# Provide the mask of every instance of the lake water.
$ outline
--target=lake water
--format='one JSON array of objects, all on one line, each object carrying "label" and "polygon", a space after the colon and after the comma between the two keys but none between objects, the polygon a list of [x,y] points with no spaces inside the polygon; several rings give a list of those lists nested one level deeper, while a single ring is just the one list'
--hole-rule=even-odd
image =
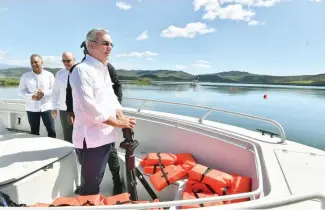
[{"label": "lake water", "polygon": [[[325,88],[313,87],[286,87],[255,85],[219,84],[215,84],[207,83],[200,87],[196,88],[191,87],[187,84],[181,83],[159,83],[149,86],[139,86],[128,84],[123,85],[123,96],[148,99],[185,103],[196,105],[206,106],[249,114],[267,118],[275,120],[281,124],[285,130],[287,139],[325,150]],[[259,121],[251,120],[230,115],[218,113],[212,113],[206,119],[243,127],[253,130],[262,129],[278,133],[275,127]],[[202,116],[207,112],[203,109],[190,108],[154,103],[149,103],[143,108],[181,114],[196,117]],[[0,88],[0,99],[19,99],[17,88]],[[128,100],[124,100],[122,105],[130,107],[139,107],[143,103]],[[262,96],[267,95],[266,99]]]}]

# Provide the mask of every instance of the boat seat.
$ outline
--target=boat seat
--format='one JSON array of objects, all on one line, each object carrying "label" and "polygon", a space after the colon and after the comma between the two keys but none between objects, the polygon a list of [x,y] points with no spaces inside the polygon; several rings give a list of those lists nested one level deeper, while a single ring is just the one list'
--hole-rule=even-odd
[{"label": "boat seat", "polygon": [[[156,194],[160,201],[161,201],[182,200],[182,193],[184,190],[187,180],[187,178],[177,181],[171,184],[164,189],[159,192],[157,191],[151,183],[149,178],[151,174],[144,174],[143,168],[144,167],[140,166],[140,162],[147,154],[147,152],[136,151],[135,154],[135,165],[143,174],[146,180],[150,186]],[[150,196],[145,189],[140,181],[137,178],[137,188],[139,199],[140,200],[147,200],[151,197]],[[121,171],[122,177],[126,177],[125,174],[125,153],[119,151],[118,154],[121,161]],[[126,184],[126,179],[125,182]]]}]

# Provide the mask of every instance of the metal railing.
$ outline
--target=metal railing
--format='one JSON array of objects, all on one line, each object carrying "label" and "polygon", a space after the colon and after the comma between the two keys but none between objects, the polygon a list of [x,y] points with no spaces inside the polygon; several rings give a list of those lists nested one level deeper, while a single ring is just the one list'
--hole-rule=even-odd
[{"label": "metal railing", "polygon": [[[143,109],[148,102],[152,102],[165,104],[169,104],[181,106],[185,106],[187,107],[204,109],[207,111],[204,115],[198,118],[198,122],[203,125],[203,120],[209,115],[213,112],[219,112],[227,114],[233,115],[250,119],[257,120],[271,124],[276,127],[280,134],[281,142],[277,142],[281,144],[285,143],[286,138],[284,129],[283,128],[280,123],[274,120],[257,116],[226,110],[208,107],[206,106],[195,105],[183,103],[175,102],[162,101],[158,100],[146,99],[129,97],[125,97],[122,99],[131,100],[143,101],[143,103],[137,110],[139,113]],[[17,103],[21,103],[24,101],[22,100],[2,100],[1,103],[13,104]]]},{"label": "metal railing", "polygon": [[[263,201],[258,203],[238,203],[234,205],[228,206],[229,205],[212,206],[208,209],[264,209],[268,209],[280,207],[284,207],[289,205],[296,204],[306,201],[313,200],[315,199],[320,200],[320,209],[325,209],[325,195],[320,193],[310,193],[312,194],[298,195],[294,195],[284,198],[272,200]],[[69,209],[81,209],[85,208],[90,209],[132,209],[143,209],[164,207],[179,206],[184,205],[197,204],[198,199],[202,203],[215,202],[218,200],[220,201],[223,196],[218,196],[216,197],[212,197],[195,199],[178,201],[167,201],[155,203],[154,202],[150,203],[134,204],[113,205],[107,206],[103,205],[99,206],[69,206]],[[298,207],[297,209],[303,209]]]},{"label": "metal railing", "polygon": [[176,105],[189,107],[194,108],[199,108],[207,110],[206,115],[205,113],[202,117],[198,118],[198,122],[203,125],[203,120],[210,114],[213,112],[219,112],[227,114],[233,115],[250,119],[257,120],[271,124],[277,128],[280,134],[281,141],[279,142],[280,144],[285,143],[286,138],[284,129],[283,128],[280,123],[274,120],[256,116],[232,111],[214,108],[209,107],[205,106],[194,105],[190,104],[174,102],[163,101],[138,98],[126,97],[122,99],[143,101],[143,103],[137,110],[139,113],[144,108],[148,101],[149,102],[154,102],[159,103]]},{"label": "metal railing", "polygon": [[[220,196],[187,200],[168,201],[156,203],[130,204],[113,206],[109,206],[110,209],[137,209],[158,207],[175,206],[180,206],[185,205],[219,201],[228,200],[233,200],[237,199],[250,197],[255,196],[262,191],[261,184],[258,189],[254,192],[244,193],[224,196]],[[321,209],[325,209],[325,195],[322,193],[310,193],[303,195],[294,195],[284,198],[278,199],[274,199],[260,200],[256,203],[252,202],[245,202],[240,205],[236,206],[232,206],[229,208],[234,209],[239,208],[266,209],[280,207],[288,205],[297,204],[305,201],[318,199],[320,201]],[[204,115],[201,119],[203,119],[208,116],[211,112],[216,111],[227,113],[259,120],[270,123],[274,124],[278,127],[280,131],[283,131],[281,137],[284,137],[284,132],[280,124],[272,120],[230,111],[201,106],[171,102],[160,101],[156,100],[141,99],[135,98],[124,98],[131,100],[137,100],[144,101],[144,103],[138,110],[139,113],[147,102],[155,102],[168,104],[172,104],[191,107],[207,109],[208,113]],[[96,206],[95,208],[107,209],[107,206]],[[257,171],[260,176],[261,170],[258,166]],[[255,158],[259,162],[258,152]],[[227,208],[227,204],[223,206],[218,206],[222,208]],[[261,178],[262,177],[258,176],[259,182],[261,182]],[[18,103],[21,101],[14,101],[13,103]],[[10,104],[10,101],[4,102]],[[261,163],[257,162],[257,166]],[[80,206],[75,208],[81,208]],[[92,208],[91,206],[86,208]]]},{"label": "metal railing", "polygon": [[[284,198],[272,200],[264,201],[261,200],[258,204],[250,203],[244,204],[245,209],[267,209],[281,207],[289,205],[297,204],[303,202],[316,199],[320,201],[320,209],[325,209],[325,194],[321,193],[307,193],[309,194],[298,195],[294,195]],[[236,207],[231,209],[236,209],[243,208],[243,207]],[[296,209],[300,209],[302,208],[298,208]]]},{"label": "metal railing", "polygon": [[[199,201],[206,202],[225,201],[234,199],[249,198],[252,200],[255,200],[257,196],[261,196],[261,194],[263,191],[263,184],[261,164],[259,154],[255,145],[253,143],[251,148],[254,155],[255,164],[258,182],[258,188],[255,190],[250,192],[231,195],[227,195],[218,197],[218,196],[207,198],[187,200],[185,201],[178,200],[180,201],[173,201],[163,202],[165,206],[173,206],[175,202],[180,205],[197,204],[201,203]],[[4,103],[9,105],[12,104],[18,104],[22,102],[20,101],[11,101],[5,100],[7,101],[0,101],[0,103]],[[22,112],[18,110],[17,111],[11,110],[0,110],[0,112],[17,113]],[[201,135],[205,135],[210,137],[211,136],[202,133],[198,133]]]}]

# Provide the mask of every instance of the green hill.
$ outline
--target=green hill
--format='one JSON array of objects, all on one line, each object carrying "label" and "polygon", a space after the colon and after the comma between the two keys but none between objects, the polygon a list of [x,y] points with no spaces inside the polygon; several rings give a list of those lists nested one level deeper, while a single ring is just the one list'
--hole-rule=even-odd
[{"label": "green hill", "polygon": [[[20,67],[21,68],[17,67],[19,68],[0,69],[0,76],[6,77],[17,78],[21,77],[22,74],[26,72],[31,70],[30,68]],[[44,69],[49,71],[53,73],[55,75],[57,71],[61,70],[58,68],[50,69],[52,68],[44,68]]]},{"label": "green hill", "polygon": [[[120,80],[130,80],[149,79],[152,81],[191,81],[199,77],[199,82],[207,82],[230,83],[257,84],[264,84],[287,85],[310,85],[325,86],[325,74],[311,75],[287,76],[278,76],[264,75],[252,74],[248,72],[238,71],[228,71],[210,74],[206,74],[194,75],[187,73],[183,71],[165,70],[126,70],[120,69],[116,71],[119,76]],[[15,78],[19,79],[22,74],[30,70],[29,68],[9,68],[0,70],[0,78]],[[55,68],[57,69],[44,68],[54,74],[61,69]]]},{"label": "green hill", "polygon": [[194,77],[195,76],[182,71],[161,70],[122,70],[118,69],[117,72],[119,76],[120,79],[125,80],[135,80],[138,78],[149,78],[158,81],[189,81],[193,80]]},{"label": "green hill", "polygon": [[221,78],[228,79],[234,81],[239,81],[243,78],[247,76],[250,76],[255,75],[247,72],[237,71],[226,71],[228,72],[223,72],[217,73],[215,74],[221,77]]}]

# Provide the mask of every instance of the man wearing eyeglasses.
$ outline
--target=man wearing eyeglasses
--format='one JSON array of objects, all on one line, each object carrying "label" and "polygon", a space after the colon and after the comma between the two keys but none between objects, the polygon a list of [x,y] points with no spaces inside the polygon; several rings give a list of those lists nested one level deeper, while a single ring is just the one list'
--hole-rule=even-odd
[{"label": "man wearing eyeglasses", "polygon": [[62,55],[62,61],[65,67],[57,72],[56,74],[52,92],[52,108],[53,106],[52,114],[53,118],[57,118],[57,111],[59,110],[61,125],[63,130],[64,140],[68,141],[68,142],[72,143],[72,135],[73,127],[72,125],[68,123],[67,118],[68,118],[67,107],[65,102],[66,98],[66,86],[69,73],[69,72],[73,65],[75,65],[75,60],[73,54],[70,52],[64,52]]},{"label": "man wearing eyeglasses", "polygon": [[[112,175],[113,185],[114,183],[113,193],[114,195],[122,193],[122,189],[120,175],[120,167],[118,155],[117,150],[114,146],[109,154],[108,165]],[[115,69],[108,61],[107,66],[108,70],[111,80],[113,84],[112,86],[115,94],[117,97],[121,105],[122,99],[122,87]],[[68,122],[72,125],[74,120],[73,107],[73,101],[71,93],[71,87],[68,79],[68,82],[66,92],[66,103],[68,114]],[[85,58],[84,56],[83,61],[89,53],[86,46],[85,41],[81,44],[80,48],[84,48],[84,52]],[[106,43],[104,44],[109,45],[113,48],[113,43]],[[74,193],[79,194],[79,187],[78,187]]]},{"label": "man wearing eyeglasses", "polygon": [[135,119],[124,116],[122,111],[122,107],[113,91],[111,79],[107,68],[108,58],[112,49],[112,41],[111,37],[107,31],[102,29],[92,29],[87,34],[85,43],[89,54],[87,54],[82,62],[75,66],[70,75],[70,82],[73,101],[73,112],[75,117],[73,124],[73,143],[76,149],[79,161],[81,165],[81,183],[79,195],[90,195],[99,193],[99,187],[103,178],[110,152],[115,146],[115,141],[117,138],[117,132],[116,128],[133,128],[136,124]]}]

